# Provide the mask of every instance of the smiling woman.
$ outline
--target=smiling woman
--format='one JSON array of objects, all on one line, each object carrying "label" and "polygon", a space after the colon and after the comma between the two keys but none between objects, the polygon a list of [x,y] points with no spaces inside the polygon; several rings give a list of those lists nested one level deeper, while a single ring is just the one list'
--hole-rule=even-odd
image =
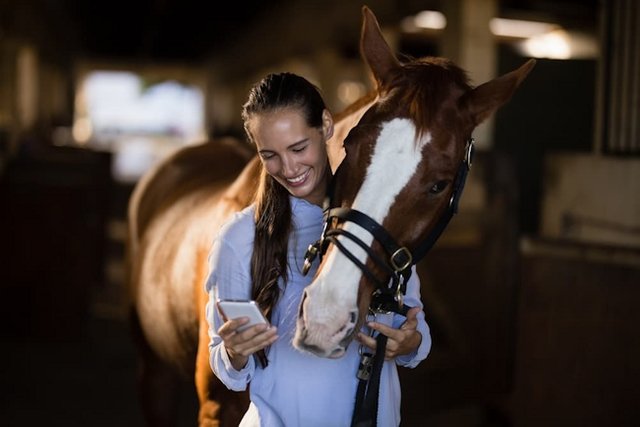
[{"label": "smiling woman", "polygon": [[267,172],[294,196],[300,198],[317,205],[322,205],[326,192],[326,183],[329,171],[325,145],[325,140],[333,135],[333,119],[327,109],[323,113],[323,122],[321,128],[310,128],[305,124],[305,119],[296,109],[288,108],[268,113],[254,116],[247,124],[247,128],[252,136]]},{"label": "smiling woman", "polygon": [[[209,296],[207,311],[210,338],[210,364],[217,377],[231,390],[250,390],[251,404],[242,421],[242,426],[347,425],[352,415],[357,379],[354,374],[359,360],[359,347],[341,348],[330,355],[334,360],[319,358],[310,351],[300,352],[292,344],[302,296],[311,277],[305,277],[302,254],[320,233],[322,226],[322,206],[327,196],[328,182],[331,176],[327,154],[327,141],[334,133],[334,122],[316,87],[300,76],[291,73],[269,74],[253,86],[242,111],[247,134],[256,147],[263,170],[255,202],[225,223],[213,243],[210,258],[210,272],[206,286]],[[430,347],[429,334],[419,300],[419,283],[415,275],[407,284],[409,295],[406,299],[416,308],[406,316],[378,318],[379,326],[370,326],[389,334],[389,360],[404,366],[416,364],[425,357]],[[216,302],[235,298],[254,298],[270,319],[270,326],[259,325],[244,330],[244,319],[223,319],[216,309]],[[398,384],[391,369],[381,380],[380,425],[398,425],[397,408],[400,396]],[[335,336],[352,335],[358,320],[357,312],[352,312],[348,324],[340,324]],[[359,340],[367,348],[376,344],[366,333]],[[332,402],[332,411],[327,411],[327,402]],[[309,350],[309,346],[297,348]]]}]

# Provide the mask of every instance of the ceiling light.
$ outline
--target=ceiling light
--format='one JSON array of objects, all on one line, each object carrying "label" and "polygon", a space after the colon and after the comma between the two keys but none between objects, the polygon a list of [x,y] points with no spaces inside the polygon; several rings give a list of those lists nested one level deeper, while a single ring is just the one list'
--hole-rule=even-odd
[{"label": "ceiling light", "polygon": [[528,55],[529,56],[537,58],[564,59],[569,59],[571,56],[571,50],[569,38],[566,32],[562,30],[557,30],[549,33],[535,36],[530,38],[523,43],[523,48]]},{"label": "ceiling light", "polygon": [[426,29],[431,30],[440,30],[446,28],[446,17],[441,12],[428,10],[425,10],[418,13],[414,16],[407,17],[402,21],[401,26],[405,32],[413,32]]},{"label": "ceiling light", "polygon": [[498,18],[492,18],[490,21],[490,30],[494,35],[503,37],[524,38],[528,38],[547,33],[554,30],[559,29],[558,25],[550,23],[531,21],[510,19]]}]

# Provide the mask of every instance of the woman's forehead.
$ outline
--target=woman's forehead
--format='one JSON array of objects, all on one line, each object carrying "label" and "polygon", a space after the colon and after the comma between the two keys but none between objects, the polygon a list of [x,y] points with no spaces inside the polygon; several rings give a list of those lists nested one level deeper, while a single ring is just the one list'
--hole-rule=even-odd
[{"label": "woman's forehead", "polygon": [[266,124],[277,121],[287,121],[294,122],[306,125],[306,121],[304,111],[299,108],[293,107],[286,107],[282,108],[277,108],[253,114],[249,121],[250,123]]},{"label": "woman's forehead", "polygon": [[316,134],[316,129],[308,126],[305,119],[301,113],[294,110],[289,109],[287,110],[280,110],[272,112],[259,114],[251,118],[248,123],[250,132],[259,148],[266,148],[271,145],[286,146],[305,140]]}]

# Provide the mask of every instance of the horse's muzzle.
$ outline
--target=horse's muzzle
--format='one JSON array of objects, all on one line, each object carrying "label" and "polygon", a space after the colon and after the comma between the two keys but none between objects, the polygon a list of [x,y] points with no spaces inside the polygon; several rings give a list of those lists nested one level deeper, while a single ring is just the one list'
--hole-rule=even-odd
[{"label": "horse's muzzle", "polygon": [[310,302],[306,290],[301,301],[298,314],[296,331],[293,343],[296,348],[302,351],[308,352],[320,357],[331,358],[338,358],[344,355],[349,344],[353,339],[358,318],[358,310],[351,310],[346,313],[331,313],[337,307],[332,307],[327,311],[322,310],[313,317],[313,313],[318,311],[307,310],[307,306]]}]

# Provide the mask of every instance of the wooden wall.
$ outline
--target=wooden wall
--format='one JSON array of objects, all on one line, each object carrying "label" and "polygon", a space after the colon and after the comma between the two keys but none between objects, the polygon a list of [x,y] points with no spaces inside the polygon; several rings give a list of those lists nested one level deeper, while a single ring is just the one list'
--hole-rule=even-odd
[{"label": "wooden wall", "polygon": [[[633,265],[615,264],[587,259],[585,255],[591,248],[583,246],[572,256],[540,253],[526,254],[522,258],[521,287],[518,305],[516,359],[512,400],[513,425],[518,427],[537,426],[634,426],[640,419],[640,336],[638,329],[640,322],[640,264]],[[640,260],[640,253],[636,250],[635,258]],[[555,247],[564,246],[556,242]]]}]

